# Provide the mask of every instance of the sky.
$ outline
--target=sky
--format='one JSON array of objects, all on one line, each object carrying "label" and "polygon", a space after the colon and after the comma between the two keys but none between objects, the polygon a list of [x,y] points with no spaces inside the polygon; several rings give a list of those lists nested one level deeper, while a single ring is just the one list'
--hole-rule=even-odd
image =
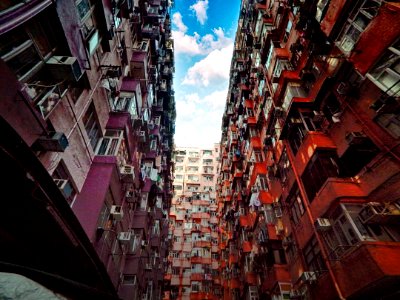
[{"label": "sky", "polygon": [[233,45],[236,32],[240,5],[240,0],[175,0],[175,5],[172,11],[172,35],[174,40],[175,58],[175,65],[174,88],[177,114],[175,128],[175,144],[179,147],[189,147],[212,148],[213,144],[220,142],[221,134],[221,122],[227,96],[230,66],[233,50]]}]

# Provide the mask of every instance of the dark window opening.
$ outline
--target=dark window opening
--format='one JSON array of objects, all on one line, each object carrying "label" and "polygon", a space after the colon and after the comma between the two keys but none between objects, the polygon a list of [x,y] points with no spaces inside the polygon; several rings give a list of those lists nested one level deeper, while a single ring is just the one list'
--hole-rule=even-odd
[{"label": "dark window opening", "polygon": [[339,161],[337,155],[335,151],[320,151],[315,152],[303,174],[301,177],[304,186],[310,203],[312,202],[315,196],[328,178],[331,177],[339,177],[341,170],[339,167]]}]

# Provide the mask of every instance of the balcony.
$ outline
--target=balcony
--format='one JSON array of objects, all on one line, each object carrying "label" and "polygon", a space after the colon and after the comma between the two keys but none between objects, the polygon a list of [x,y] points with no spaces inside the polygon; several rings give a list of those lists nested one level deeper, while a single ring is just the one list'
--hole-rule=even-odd
[{"label": "balcony", "polygon": [[311,204],[311,212],[315,218],[319,217],[325,214],[331,205],[335,200],[340,199],[345,197],[354,198],[361,198],[366,196],[364,191],[363,191],[358,183],[349,179],[332,178],[328,178],[318,192]]},{"label": "balcony", "polygon": [[294,165],[300,175],[303,172],[311,158],[314,154],[317,149],[332,149],[332,150],[336,149],[336,146],[329,136],[328,136],[322,132],[314,131],[308,131],[301,144],[296,155],[294,161]]},{"label": "balcony", "polygon": [[278,282],[285,282],[290,283],[291,279],[287,266],[288,265],[282,265],[274,264],[271,268],[267,269],[265,273],[264,274],[264,278],[262,282],[262,290],[265,291],[270,291],[275,287]]},{"label": "balcony", "polygon": [[362,242],[345,255],[338,261],[331,266],[338,281],[340,287],[345,298],[372,299],[376,299],[388,295],[397,291],[400,283],[400,270],[398,266],[400,259],[400,243],[388,242]]}]

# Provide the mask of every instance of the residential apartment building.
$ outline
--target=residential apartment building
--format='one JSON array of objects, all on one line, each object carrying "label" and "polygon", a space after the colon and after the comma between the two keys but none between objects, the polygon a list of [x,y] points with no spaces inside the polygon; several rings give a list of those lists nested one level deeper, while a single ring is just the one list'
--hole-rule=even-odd
[{"label": "residential apartment building", "polygon": [[171,246],[168,258],[168,267],[166,277],[164,299],[219,299],[222,294],[219,279],[219,254],[217,226],[218,222],[215,187],[219,156],[219,144],[215,144],[212,149],[189,148],[178,147],[174,148],[174,180],[173,184],[174,190],[174,195],[169,215],[170,219],[169,226],[169,237]]},{"label": "residential apartment building", "polygon": [[229,90],[222,125],[220,172],[218,176],[217,201],[220,218],[221,282],[224,299],[399,299],[400,273],[400,152],[399,144],[400,48],[400,6],[397,1],[361,0],[302,1],[242,0],[231,68]]},{"label": "residential apartment building", "polygon": [[170,10],[174,1],[166,0],[74,0],[52,1],[48,0],[6,1],[0,3],[0,103],[2,180],[2,210],[4,217],[0,223],[1,255],[0,271],[20,274],[70,299],[161,299],[165,261],[168,249],[168,212],[173,194],[171,157],[175,122],[175,106],[173,85],[174,59],[174,42],[171,36]]}]

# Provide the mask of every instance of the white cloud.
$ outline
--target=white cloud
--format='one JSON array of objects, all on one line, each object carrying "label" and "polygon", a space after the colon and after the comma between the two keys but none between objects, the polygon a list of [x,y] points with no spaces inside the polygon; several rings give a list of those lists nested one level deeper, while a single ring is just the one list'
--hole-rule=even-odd
[{"label": "white cloud", "polygon": [[213,34],[207,34],[202,37],[194,31],[193,35],[187,34],[188,28],[183,22],[182,16],[179,12],[175,12],[172,17],[172,21],[173,25],[178,29],[176,30],[172,30],[172,34],[174,41],[175,54],[183,53],[191,56],[200,55],[205,55],[216,49],[221,49],[232,43],[232,39],[226,37],[224,32],[221,27],[212,29]]},{"label": "white cloud", "polygon": [[184,33],[186,32],[188,28],[187,27],[183,22],[182,19],[182,15],[178,12],[177,12],[173,14],[172,23],[177,27],[179,31]]},{"label": "white cloud", "polygon": [[189,85],[201,85],[206,87],[210,85],[211,82],[214,85],[218,85],[228,80],[232,54],[233,48],[233,44],[232,44],[221,49],[216,49],[211,52],[203,59],[196,63],[189,69],[184,78],[182,84]]},{"label": "white cloud", "polygon": [[212,92],[201,98],[198,93],[187,94],[177,101],[177,116],[175,140],[176,145],[181,146],[202,147],[204,148],[211,147],[213,143],[219,142],[221,137],[221,133],[220,129],[221,125],[221,120],[225,104],[227,93],[227,88]]},{"label": "white cloud", "polygon": [[208,0],[198,0],[196,3],[190,6],[190,10],[194,11],[197,19],[200,24],[204,25],[204,24],[207,19]]}]

